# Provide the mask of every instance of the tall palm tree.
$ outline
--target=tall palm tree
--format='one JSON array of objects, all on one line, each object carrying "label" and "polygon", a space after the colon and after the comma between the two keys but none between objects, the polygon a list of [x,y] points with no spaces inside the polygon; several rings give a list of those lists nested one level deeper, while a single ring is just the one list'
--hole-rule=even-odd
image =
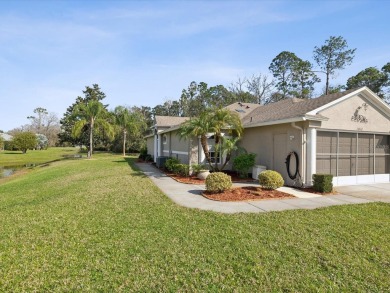
[{"label": "tall palm tree", "polygon": [[129,110],[125,107],[121,106],[117,106],[114,111],[116,125],[119,127],[123,135],[123,155],[125,158],[126,154],[126,135],[128,131],[131,126],[131,116]]},{"label": "tall palm tree", "polygon": [[88,157],[91,158],[93,151],[93,137],[94,127],[97,125],[101,126],[109,136],[112,136],[113,132],[112,126],[108,123],[104,116],[107,111],[102,103],[97,100],[91,100],[86,103],[81,103],[76,105],[74,109],[73,115],[79,119],[74,125],[72,129],[72,133],[73,137],[79,137],[87,125],[89,130],[89,148]]}]

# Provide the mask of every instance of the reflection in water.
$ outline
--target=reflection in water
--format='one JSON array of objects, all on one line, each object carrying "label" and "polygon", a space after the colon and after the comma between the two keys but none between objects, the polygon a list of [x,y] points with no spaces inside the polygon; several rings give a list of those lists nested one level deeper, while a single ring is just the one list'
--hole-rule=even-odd
[{"label": "reflection in water", "polygon": [[18,166],[6,167],[0,166],[0,178],[5,178],[10,176],[16,172],[16,171],[21,169],[26,166]]}]

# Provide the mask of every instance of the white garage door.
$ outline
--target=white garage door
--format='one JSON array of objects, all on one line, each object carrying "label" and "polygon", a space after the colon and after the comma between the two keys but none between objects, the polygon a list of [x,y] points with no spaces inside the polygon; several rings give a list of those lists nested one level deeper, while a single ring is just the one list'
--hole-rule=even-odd
[{"label": "white garage door", "polygon": [[381,134],[352,133],[342,132],[332,132],[318,131],[317,136],[317,142],[316,173],[326,173],[334,175],[334,185],[344,185],[368,183],[383,182],[390,182],[390,136]]}]

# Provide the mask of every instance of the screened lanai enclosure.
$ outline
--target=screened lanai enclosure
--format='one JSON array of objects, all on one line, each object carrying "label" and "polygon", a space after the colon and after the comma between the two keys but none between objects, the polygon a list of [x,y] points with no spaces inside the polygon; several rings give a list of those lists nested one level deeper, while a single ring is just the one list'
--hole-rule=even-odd
[{"label": "screened lanai enclosure", "polygon": [[374,134],[346,132],[317,131],[317,140],[316,173],[327,173],[335,176],[334,181],[335,185],[343,185],[367,183],[382,182],[390,182],[390,136],[383,134]]}]

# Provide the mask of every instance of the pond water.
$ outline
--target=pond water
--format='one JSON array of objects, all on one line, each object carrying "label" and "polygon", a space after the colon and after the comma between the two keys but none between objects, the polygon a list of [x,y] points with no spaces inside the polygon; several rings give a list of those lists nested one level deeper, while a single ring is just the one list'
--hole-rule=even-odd
[{"label": "pond water", "polygon": [[33,167],[37,165],[35,164],[25,164],[27,165],[11,166],[0,166],[0,179],[8,177],[15,173],[15,172],[24,168],[31,167]]},{"label": "pond water", "polygon": [[[13,166],[0,166],[0,179],[8,177],[15,173],[15,172],[25,168],[28,168],[45,165],[47,163],[26,163],[28,164]],[[71,155],[65,155],[64,154],[63,159],[81,159],[84,157],[80,154],[73,154]]]}]

